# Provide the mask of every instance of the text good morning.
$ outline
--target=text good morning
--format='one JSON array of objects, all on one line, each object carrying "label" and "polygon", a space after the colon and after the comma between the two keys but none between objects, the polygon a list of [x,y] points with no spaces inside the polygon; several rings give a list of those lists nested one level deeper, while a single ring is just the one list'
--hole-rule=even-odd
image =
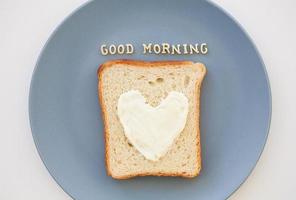
[{"label": "text good morning", "polygon": [[[204,55],[208,53],[208,48],[207,43],[195,44],[175,44],[163,43],[159,44],[147,43],[148,44],[144,43],[142,45],[142,53],[145,54],[168,55],[166,54],[177,55],[187,55],[200,54]],[[110,45],[102,44],[100,50],[102,55],[113,55],[117,54],[121,55],[124,54],[131,54],[135,53],[135,49],[133,45],[131,44],[122,44],[116,45],[112,44]]]}]

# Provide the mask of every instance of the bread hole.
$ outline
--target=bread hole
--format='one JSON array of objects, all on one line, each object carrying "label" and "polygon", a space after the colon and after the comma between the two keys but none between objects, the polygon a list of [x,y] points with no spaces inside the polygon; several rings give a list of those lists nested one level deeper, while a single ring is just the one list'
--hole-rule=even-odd
[{"label": "bread hole", "polygon": [[148,84],[152,86],[156,84],[152,81],[148,81]]},{"label": "bread hole", "polygon": [[190,81],[190,77],[189,76],[185,76],[184,82],[184,86],[186,86],[187,87]]},{"label": "bread hole", "polygon": [[144,94],[142,95],[146,98],[144,99],[148,99],[149,97],[149,95],[148,94]]},{"label": "bread hole", "polygon": [[190,159],[191,156],[189,155],[185,158]]},{"label": "bread hole", "polygon": [[156,79],[157,84],[158,83],[160,83],[164,82],[164,79],[160,77]]},{"label": "bread hole", "polygon": [[149,102],[148,103],[149,95],[145,94],[141,94],[143,95],[145,99],[145,103],[148,104]]},{"label": "bread hole", "polygon": [[[155,100],[151,102],[151,106],[156,107],[158,104],[159,103]],[[158,98],[159,98],[159,97],[158,96]]]},{"label": "bread hole", "polygon": [[129,147],[133,147],[133,146],[129,141],[128,143]]},{"label": "bread hole", "polygon": [[176,84],[173,84],[172,87],[174,89],[176,89]]},{"label": "bread hole", "polygon": [[123,162],[120,160],[118,160],[117,163],[120,164]]},{"label": "bread hole", "polygon": [[186,166],[186,163],[184,163],[181,165],[182,167]]},{"label": "bread hole", "polygon": [[138,76],[137,80],[141,80],[145,78],[145,76],[143,75],[139,77]]},{"label": "bread hole", "polygon": [[172,72],[169,73],[170,76],[174,76],[174,73]]},{"label": "bread hole", "polygon": [[179,144],[177,147],[178,151],[181,147]]},{"label": "bread hole", "polygon": [[126,78],[127,75],[126,71],[125,73],[124,71],[123,76],[125,76]]}]

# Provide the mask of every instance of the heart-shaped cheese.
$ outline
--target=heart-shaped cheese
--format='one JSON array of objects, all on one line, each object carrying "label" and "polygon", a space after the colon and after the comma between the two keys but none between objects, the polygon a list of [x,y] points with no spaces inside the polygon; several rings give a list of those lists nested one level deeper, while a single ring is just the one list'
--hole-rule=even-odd
[{"label": "heart-shaped cheese", "polygon": [[157,107],[153,107],[146,103],[144,98],[139,91],[132,90],[120,95],[118,102],[118,114],[120,121],[123,126],[125,135],[133,146],[146,158],[153,161],[156,161],[166,154],[170,147],[185,127],[188,111],[188,98],[183,94],[178,92],[172,91],[168,95]]}]

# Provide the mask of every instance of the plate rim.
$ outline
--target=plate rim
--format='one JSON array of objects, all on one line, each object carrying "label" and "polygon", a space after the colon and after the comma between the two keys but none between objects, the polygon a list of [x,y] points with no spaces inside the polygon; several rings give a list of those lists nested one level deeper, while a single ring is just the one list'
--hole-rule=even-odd
[{"label": "plate rim", "polygon": [[268,125],[265,131],[264,144],[260,147],[260,152],[256,161],[252,167],[249,172],[243,180],[236,188],[236,189],[231,192],[226,198],[227,199],[230,197],[243,185],[253,172],[257,165],[263,153],[269,136],[271,124],[272,114],[272,93],[270,81],[264,61],[259,51],[257,46],[256,46],[254,41],[250,36],[246,30],[240,23],[239,21],[235,19],[232,15],[221,6],[211,0],[206,1],[217,9],[221,11],[234,22],[234,24],[238,26],[249,41],[253,48],[254,48],[255,52],[258,57],[265,76],[267,85],[268,95],[269,104],[268,106],[269,112],[268,121]]},{"label": "plate rim", "polygon": [[55,182],[62,190],[67,195],[74,200],[76,200],[76,198],[57,180],[48,167],[43,156],[42,156],[36,134],[33,130],[32,113],[32,97],[33,89],[32,89],[34,82],[36,76],[35,75],[39,65],[41,58],[43,55],[45,50],[49,43],[56,34],[57,32],[62,26],[65,22],[77,13],[77,12],[85,7],[94,1],[95,0],[89,0],[80,5],[74,9],[68,14],[60,21],[49,35],[49,36],[46,41],[43,45],[40,51],[35,64],[31,77],[28,100],[28,108],[30,128],[33,139],[38,155],[41,160],[43,165],[46,169],[50,176]]},{"label": "plate rim", "polygon": [[[271,124],[272,116],[272,93],[270,81],[264,61],[258,49],[253,40],[249,35],[245,28],[227,11],[221,6],[211,0],[207,0],[206,2],[215,8],[223,13],[227,17],[240,29],[251,45],[254,49],[263,70],[267,85],[268,99],[268,124],[266,129],[264,133],[264,142],[260,149],[259,154],[256,160],[248,173],[243,179],[240,184],[237,185],[235,189],[228,194],[226,194],[225,199],[227,199],[231,196],[243,185],[253,172],[259,161],[263,153],[269,136]],[[74,200],[77,199],[63,186],[62,186],[52,173],[48,167],[43,156],[42,156],[36,134],[33,130],[32,113],[32,107],[33,107],[32,103],[33,89],[32,89],[36,75],[37,70],[42,56],[49,43],[56,34],[58,30],[62,27],[64,23],[85,7],[94,2],[94,0],[90,0],[83,3],[74,9],[68,14],[60,21],[49,35],[46,41],[42,46],[41,50],[38,55],[37,59],[35,63],[33,71],[31,75],[31,79],[30,83],[28,99],[28,111],[30,128],[34,143],[38,153],[38,155],[46,169],[49,174],[57,184],[67,195]]]}]

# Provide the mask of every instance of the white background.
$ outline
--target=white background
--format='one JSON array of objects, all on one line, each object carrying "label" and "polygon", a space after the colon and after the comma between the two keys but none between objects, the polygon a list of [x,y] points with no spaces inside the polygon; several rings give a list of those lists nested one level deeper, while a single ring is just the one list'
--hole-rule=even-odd
[{"label": "white background", "polygon": [[[53,180],[42,163],[33,142],[29,125],[28,114],[28,95],[31,76],[38,56],[47,39],[60,22],[70,13],[87,0],[0,0],[0,130],[0,200],[69,200],[70,198]],[[246,0],[242,1],[228,0],[214,0],[237,20],[247,31],[257,46],[265,62],[271,83],[273,102],[272,124],[268,140],[261,158],[252,174],[242,186],[230,199],[239,200],[260,199],[258,200],[296,199],[296,94],[296,0]]]}]

